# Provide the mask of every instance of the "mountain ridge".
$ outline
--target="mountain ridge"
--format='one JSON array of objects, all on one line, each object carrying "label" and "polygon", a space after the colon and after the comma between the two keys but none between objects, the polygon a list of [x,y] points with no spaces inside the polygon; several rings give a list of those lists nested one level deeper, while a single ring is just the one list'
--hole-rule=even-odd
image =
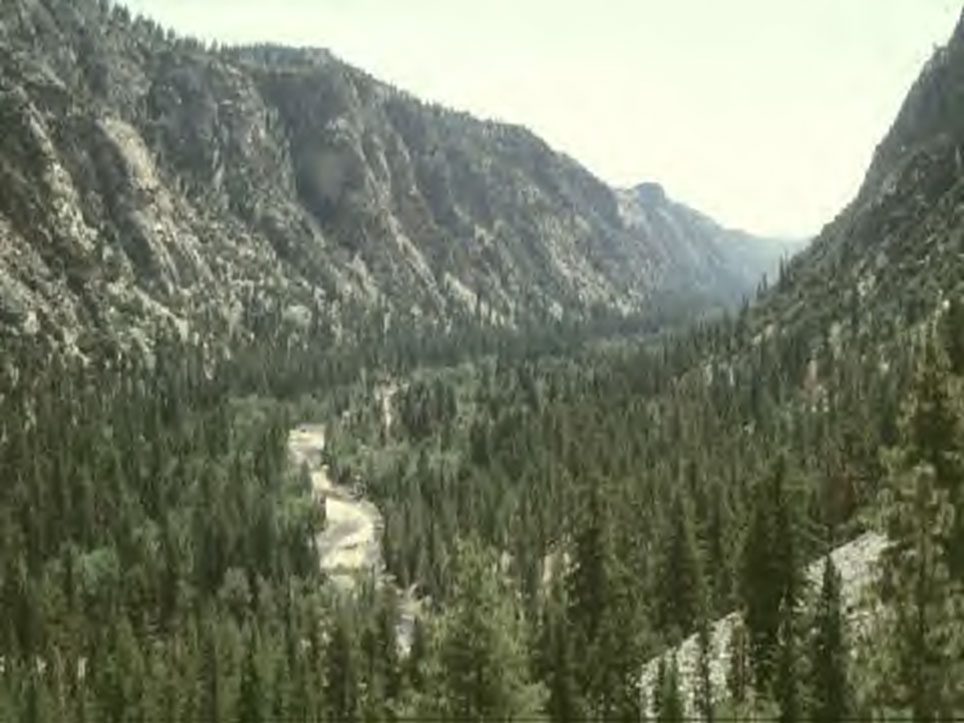
[{"label": "mountain ridge", "polygon": [[[374,314],[444,329],[475,321],[512,328],[527,319],[587,318],[600,309],[620,315],[651,313],[667,295],[697,307],[730,302],[753,287],[718,261],[700,265],[669,257],[664,243],[624,224],[615,191],[527,129],[443,109],[379,82],[322,50],[263,46],[212,49],[165,31],[150,19],[132,19],[125,7],[86,0],[11,0],[0,12],[1,113],[11,131],[0,147],[0,229],[7,249],[0,255],[0,321],[8,333],[42,334],[68,347],[91,331],[141,345],[150,328],[175,326],[183,336],[251,338],[263,324],[289,323],[293,335],[317,328],[349,333]],[[715,244],[697,237],[710,228],[682,233],[698,255]],[[774,262],[765,252],[752,268],[760,273]]]}]

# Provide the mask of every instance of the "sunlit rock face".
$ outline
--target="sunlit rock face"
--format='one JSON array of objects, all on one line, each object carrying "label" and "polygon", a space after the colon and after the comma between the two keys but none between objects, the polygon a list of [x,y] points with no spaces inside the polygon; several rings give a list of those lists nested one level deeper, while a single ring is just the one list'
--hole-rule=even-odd
[{"label": "sunlit rock face", "polygon": [[627,195],[610,188],[523,128],[482,121],[416,100],[340,62],[324,51],[267,47],[217,50],[171,35],[156,25],[100,0],[5,0],[0,9],[0,328],[5,335],[43,334],[60,343],[82,342],[91,330],[134,343],[158,325],[186,335],[250,335],[257,319],[283,317],[286,309],[299,308],[299,326],[343,322],[347,308],[379,310],[446,325],[481,316],[497,325],[588,314],[595,308],[644,313],[670,293],[694,304],[714,304],[748,289],[775,258],[769,245],[757,258],[758,241],[745,235],[728,235],[702,216],[672,203],[650,183]]},{"label": "sunlit rock face", "polygon": [[[877,564],[887,545],[887,539],[876,532],[868,532],[847,543],[836,548],[830,554],[841,580],[841,600],[843,612],[848,624],[848,634],[855,640],[871,633],[868,623],[873,621],[876,603],[872,588],[877,572]],[[712,623],[710,630],[710,678],[715,703],[720,703],[728,699],[727,676],[730,666],[730,650],[732,633],[742,621],[740,613],[734,612]],[[687,717],[693,720],[700,720],[696,700],[698,681],[699,651],[698,637],[694,634],[666,653],[664,659],[668,661],[675,656],[679,672],[680,690]],[[658,675],[659,659],[653,659],[645,665],[640,678],[640,691],[648,716],[652,718],[655,714],[652,705],[653,691]],[[807,567],[806,574],[811,591],[819,591],[826,558],[820,558]]]}]

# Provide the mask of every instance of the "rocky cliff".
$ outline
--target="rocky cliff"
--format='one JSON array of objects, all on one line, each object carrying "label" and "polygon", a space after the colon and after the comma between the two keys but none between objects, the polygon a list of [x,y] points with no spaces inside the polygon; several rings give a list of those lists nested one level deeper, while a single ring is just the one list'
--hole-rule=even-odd
[{"label": "rocky cliff", "polygon": [[66,345],[84,344],[91,335],[135,341],[153,326],[173,327],[184,333],[249,336],[265,319],[297,329],[340,326],[371,309],[445,325],[469,318],[510,326],[521,319],[584,315],[596,307],[641,314],[668,292],[712,304],[745,291],[773,260],[772,246],[743,234],[725,235],[711,222],[663,199],[650,209],[644,192],[618,193],[523,128],[487,122],[420,102],[319,51],[271,47],[215,49],[172,34],[103,0],[4,0],[0,14],[0,334],[43,335]]}]

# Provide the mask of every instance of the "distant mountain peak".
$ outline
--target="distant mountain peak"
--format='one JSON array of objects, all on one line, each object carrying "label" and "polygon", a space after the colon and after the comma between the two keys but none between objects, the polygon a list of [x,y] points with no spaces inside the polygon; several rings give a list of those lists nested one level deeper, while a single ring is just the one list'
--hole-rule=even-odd
[{"label": "distant mountain peak", "polygon": [[647,240],[656,256],[668,271],[666,279],[678,293],[701,294],[706,297],[721,296],[737,301],[765,275],[770,276],[777,272],[781,258],[799,249],[800,245],[781,240],[758,237],[739,230],[725,228],[711,218],[668,196],[660,183],[650,181],[639,184],[632,188],[616,191],[622,221],[636,237]]},{"label": "distant mountain peak", "polygon": [[667,203],[667,196],[664,187],[660,184],[656,182],[644,182],[637,185],[633,190],[638,198],[645,203],[652,205],[661,205]]}]

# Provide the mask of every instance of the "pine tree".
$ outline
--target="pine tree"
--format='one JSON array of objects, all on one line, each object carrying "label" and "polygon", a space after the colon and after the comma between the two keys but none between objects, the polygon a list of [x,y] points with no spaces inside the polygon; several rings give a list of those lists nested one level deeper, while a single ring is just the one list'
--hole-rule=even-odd
[{"label": "pine tree", "polygon": [[946,360],[931,337],[916,372],[913,396],[901,421],[901,446],[887,453],[888,483],[884,511],[884,526],[891,543],[882,556],[879,591],[885,605],[882,640],[886,644],[878,660],[881,677],[895,694],[895,702],[908,706],[916,720],[929,721],[964,711],[964,691],[958,682],[964,678],[964,639],[960,632],[964,623],[964,592],[956,568],[964,558],[961,548],[960,499],[962,486],[959,406],[946,380]]},{"label": "pine tree", "polygon": [[926,341],[922,357],[915,372],[913,393],[903,421],[903,438],[900,463],[906,468],[916,464],[929,464],[933,470],[935,487],[946,493],[948,502],[954,509],[954,516],[950,524],[951,528],[942,544],[950,574],[957,581],[964,583],[964,429],[961,421],[964,415],[960,398],[949,377],[949,363],[945,353],[932,333]]},{"label": "pine tree", "polygon": [[230,720],[233,716],[233,705],[236,694],[238,681],[235,670],[240,644],[236,627],[230,617],[219,620],[213,606],[201,615],[199,626],[204,630],[200,661],[201,711],[205,719],[218,722]]},{"label": "pine tree", "polygon": [[376,660],[376,675],[384,681],[385,694],[388,699],[395,699],[399,695],[402,682],[401,664],[399,658],[398,644],[396,630],[396,621],[398,617],[398,602],[394,586],[383,586],[375,615],[374,633]]},{"label": "pine tree", "polygon": [[964,375],[964,302],[958,295],[950,300],[948,309],[943,322],[943,335],[951,370],[958,375]]},{"label": "pine tree", "polygon": [[953,516],[946,492],[936,487],[934,470],[925,464],[898,473],[891,481],[893,496],[886,514],[888,535],[894,542],[882,555],[880,593],[885,604],[884,631],[880,638],[885,647],[882,662],[884,680],[896,696],[896,702],[909,706],[915,720],[928,721],[946,718],[961,701],[960,680],[964,679],[964,669],[960,636],[962,595],[960,586],[951,580],[943,552]]},{"label": "pine tree", "polygon": [[667,666],[665,656],[661,655],[658,659],[657,664],[656,674],[651,686],[650,695],[650,703],[654,719],[659,721],[665,706],[664,695],[667,679]]},{"label": "pine tree", "polygon": [[353,721],[357,719],[359,699],[356,656],[352,636],[352,626],[347,611],[339,610],[334,617],[326,654],[326,698],[330,719],[341,721]]},{"label": "pine tree", "polygon": [[798,663],[799,651],[796,612],[791,602],[785,597],[780,608],[780,624],[773,685],[773,697],[779,708],[779,723],[795,723],[801,719],[803,702],[801,679],[803,674]]},{"label": "pine tree", "polygon": [[785,491],[786,464],[782,456],[777,461],[772,473],[760,486],[754,497],[749,530],[744,543],[741,565],[741,595],[745,609],[755,683],[763,690],[769,683],[773,665],[773,657],[779,642],[780,613],[781,605],[795,608],[803,591],[803,581],[796,548],[798,531],[794,511]]},{"label": "pine tree", "polygon": [[724,484],[718,480],[711,485],[709,519],[707,525],[706,575],[711,591],[711,610],[717,614],[732,608],[733,562],[730,558],[730,547],[727,536],[731,522],[732,513],[726,502]]},{"label": "pine tree", "polygon": [[575,678],[575,665],[566,614],[565,590],[561,576],[555,569],[550,582],[549,593],[543,607],[540,633],[538,669],[548,691],[546,710],[551,720],[560,722],[583,719],[585,715]]},{"label": "pine tree", "polygon": [[238,704],[238,715],[239,723],[267,723],[270,717],[269,710],[269,693],[261,658],[262,654],[260,638],[256,629],[253,624],[246,634],[244,656],[240,684],[240,698]]},{"label": "pine tree", "polygon": [[603,691],[609,651],[599,645],[601,624],[611,613],[613,561],[606,512],[598,480],[590,480],[582,492],[584,498],[574,534],[572,560],[566,573],[567,620],[572,628],[570,632],[576,664],[577,682],[587,704],[595,705]]},{"label": "pine tree", "polygon": [[527,657],[523,637],[524,633],[516,592],[502,583],[496,555],[474,540],[458,543],[452,596],[438,622],[433,653],[432,678],[427,687],[428,695],[435,699],[429,704],[429,712],[444,718],[468,721],[501,720],[532,715],[542,708],[544,696],[541,686],[529,682]]},{"label": "pine tree", "polygon": [[[42,676],[36,669],[32,669],[27,675],[26,689],[23,695],[24,699],[21,706],[23,723],[43,723],[50,720],[51,708],[50,697]],[[122,720],[118,716],[115,720]]]},{"label": "pine tree", "polygon": [[738,619],[732,624],[728,647],[728,666],[726,680],[730,699],[735,705],[739,706],[745,703],[751,683],[748,636],[746,628],[742,620]]},{"label": "pine tree", "polygon": [[[9,670],[4,670],[0,677],[0,720],[6,721],[8,720],[12,721],[18,719],[15,692],[11,684],[11,680],[14,674]],[[7,667],[13,664],[6,663]]]},{"label": "pine tree", "polygon": [[662,629],[673,637],[683,637],[691,631],[697,619],[700,606],[706,594],[704,587],[699,553],[696,542],[690,513],[681,493],[677,493],[672,508],[668,529],[664,536],[658,576],[657,593],[660,597],[659,619]]},{"label": "pine tree", "polygon": [[408,685],[416,693],[423,692],[425,683],[425,666],[428,653],[425,625],[420,617],[416,617],[413,624],[412,639],[408,657],[404,664],[404,670]]},{"label": "pine tree", "polygon": [[550,668],[547,674],[546,684],[548,691],[547,711],[551,720],[560,722],[581,719],[585,716],[583,703],[576,684],[571,649],[565,626],[559,618],[551,621],[550,644],[550,653],[552,657],[549,663]]},{"label": "pine tree", "polygon": [[811,693],[810,717],[814,720],[830,722],[846,720],[854,711],[848,668],[849,651],[845,631],[845,621],[841,607],[841,579],[829,553],[825,559],[821,588],[814,616],[814,635],[810,646],[809,685]]},{"label": "pine tree", "polygon": [[682,723],[685,719],[685,711],[680,686],[678,663],[675,654],[672,654],[668,665],[660,658],[656,684],[656,689],[653,696],[655,719],[660,723]]},{"label": "pine tree", "polygon": [[648,641],[648,630],[646,612],[640,605],[637,590],[639,583],[617,556],[612,565],[610,592],[606,616],[601,620],[593,656],[599,666],[589,693],[593,713],[602,720],[637,720],[641,713],[638,686],[640,662],[644,657]]},{"label": "pine tree", "polygon": [[714,723],[715,717],[714,693],[711,675],[711,661],[713,656],[712,645],[712,633],[704,604],[697,626],[698,655],[697,666],[696,695],[696,708],[700,716],[708,723]]}]

